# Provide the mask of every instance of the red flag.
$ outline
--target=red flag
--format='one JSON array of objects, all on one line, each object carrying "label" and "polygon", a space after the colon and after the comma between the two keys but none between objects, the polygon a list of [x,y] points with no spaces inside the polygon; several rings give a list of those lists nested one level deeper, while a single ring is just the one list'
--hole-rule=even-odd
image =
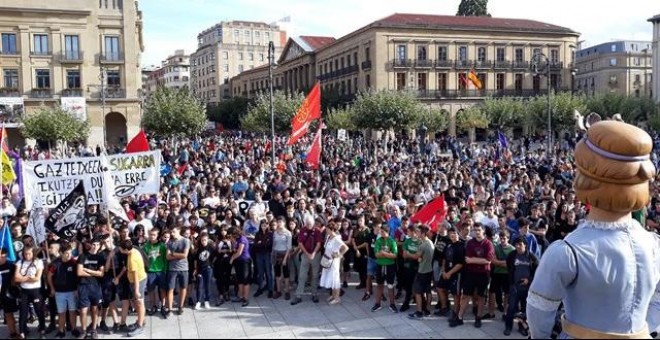
[{"label": "red flag", "polygon": [[464,73],[459,73],[459,80],[460,84],[464,85],[466,89],[468,86],[468,79]]},{"label": "red flag", "polygon": [[319,127],[312,144],[307,154],[306,161],[311,169],[317,170],[319,166],[320,162],[321,147],[321,141],[322,129],[323,128]]},{"label": "red flag", "polygon": [[126,149],[126,153],[130,153],[145,152],[150,150],[148,142],[144,130],[141,129],[139,133],[127,144]]},{"label": "red flag", "polygon": [[420,223],[429,225],[429,226],[433,232],[437,231],[438,224],[442,222],[446,216],[445,202],[444,195],[436,198],[427,204],[420,210],[416,214],[411,217],[411,221],[415,223],[419,222]]},{"label": "red flag", "polygon": [[185,163],[182,165],[178,167],[177,172],[179,176],[183,176],[183,175],[187,169],[188,165],[189,164]]},{"label": "red flag", "polygon": [[268,154],[270,150],[271,146],[271,142],[270,140],[266,142],[265,147],[265,153]]},{"label": "red flag", "polygon": [[9,151],[8,145],[7,143],[8,135],[3,123],[0,139],[0,142],[2,150],[3,151],[6,153],[10,152]]},{"label": "red flag", "polygon": [[321,104],[320,99],[321,95],[320,90],[320,84],[318,81],[303,102],[297,113],[292,120],[292,132],[287,145],[295,144],[299,139],[305,135],[311,122],[321,117]]}]

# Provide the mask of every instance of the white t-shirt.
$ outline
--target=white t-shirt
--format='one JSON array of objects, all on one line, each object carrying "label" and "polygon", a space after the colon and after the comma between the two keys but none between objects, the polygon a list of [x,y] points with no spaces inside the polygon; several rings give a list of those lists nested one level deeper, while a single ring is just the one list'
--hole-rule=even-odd
[{"label": "white t-shirt", "polygon": [[[43,261],[39,259],[35,259],[32,261],[27,261],[21,260],[16,263],[16,270],[22,275],[28,277],[35,277],[39,269],[43,270],[44,266]],[[35,282],[26,282],[20,283],[21,288],[26,289],[36,289],[41,288],[41,280]]]}]

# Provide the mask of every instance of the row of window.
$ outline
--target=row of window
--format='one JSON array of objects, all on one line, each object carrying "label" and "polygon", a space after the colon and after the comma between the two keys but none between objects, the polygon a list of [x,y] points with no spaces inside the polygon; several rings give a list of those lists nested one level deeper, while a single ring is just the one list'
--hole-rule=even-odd
[{"label": "row of window", "polygon": [[[418,73],[410,76],[406,73],[396,73],[396,90],[403,90],[409,88],[414,88],[418,90],[428,90],[428,73]],[[448,84],[449,73],[437,73],[437,90],[449,90]],[[506,90],[506,75],[502,73],[495,74],[495,90]],[[456,73],[457,87],[460,91],[468,88],[468,81],[464,73]],[[523,90],[524,74],[518,73],[514,75],[514,90]],[[558,88],[560,80],[559,74],[551,74],[551,88]],[[538,76],[533,76],[533,90],[539,90],[541,87],[542,77]],[[487,89],[487,73],[477,73],[477,76],[483,85],[483,89]],[[416,80],[412,78],[416,76]]]},{"label": "row of window", "polygon": [[[322,62],[318,67],[318,74],[327,74],[327,73],[343,69],[354,65],[358,65],[358,52],[353,52],[352,56],[350,53],[345,56],[337,57],[333,60]],[[370,61],[370,48],[365,46],[365,51],[366,61]]]},{"label": "row of window", "polygon": [[[35,33],[32,36],[32,48],[31,53],[35,55],[49,55],[53,52],[50,47],[49,34]],[[119,36],[104,36],[104,56],[105,60],[121,60]],[[80,37],[77,35],[64,35],[64,53],[67,58],[76,59],[80,57]],[[16,33],[1,33],[1,39],[2,43],[0,52],[4,54],[18,54],[19,52]]]},{"label": "row of window", "polygon": [[[34,69],[35,81],[35,88],[42,89],[50,89],[52,84],[51,79],[51,69]],[[18,69],[5,68],[3,71],[3,87],[9,89],[19,89],[19,73]],[[66,72],[66,89],[77,89],[81,88],[81,73],[79,69],[68,69]],[[106,70],[106,85],[112,87],[121,87],[121,80],[120,71],[117,69]]]},{"label": "row of window", "polygon": [[[396,47],[396,59],[401,61],[409,59],[408,56],[408,46],[405,44],[398,44]],[[428,45],[417,45],[416,60],[426,60],[430,59],[428,53]],[[468,46],[459,46],[457,50],[456,60],[463,61],[469,60],[469,51]],[[443,61],[448,60],[448,46],[438,46],[437,51],[436,60]],[[497,47],[495,50],[495,60],[502,62],[507,60],[506,55],[506,49],[503,47]],[[483,61],[488,60],[487,47],[477,47],[477,61]],[[523,62],[525,61],[523,48],[514,48],[514,62]],[[552,63],[556,63],[559,62],[559,49],[551,49],[549,58]],[[541,48],[534,48],[531,56],[542,53]]]},{"label": "row of window", "polygon": [[[198,58],[194,58],[192,62],[193,66],[204,65],[210,62],[215,60],[215,53],[211,53],[205,55]],[[255,61],[255,53],[247,53],[247,61]],[[243,52],[237,52],[237,59],[241,61],[245,60],[245,56]],[[258,61],[263,62],[265,61],[265,57],[264,53],[258,53]],[[229,51],[223,51],[223,60],[229,60]]]}]

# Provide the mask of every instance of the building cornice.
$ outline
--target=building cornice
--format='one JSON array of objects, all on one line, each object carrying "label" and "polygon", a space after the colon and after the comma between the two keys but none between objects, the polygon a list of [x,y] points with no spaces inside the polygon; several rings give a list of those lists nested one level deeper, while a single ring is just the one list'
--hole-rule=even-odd
[{"label": "building cornice", "polygon": [[88,10],[79,10],[57,9],[44,9],[40,8],[18,7],[0,7],[0,12],[4,12],[6,13],[13,12],[17,12],[22,14],[27,13],[52,15],[55,14],[75,15],[80,16],[89,16],[92,12]]}]

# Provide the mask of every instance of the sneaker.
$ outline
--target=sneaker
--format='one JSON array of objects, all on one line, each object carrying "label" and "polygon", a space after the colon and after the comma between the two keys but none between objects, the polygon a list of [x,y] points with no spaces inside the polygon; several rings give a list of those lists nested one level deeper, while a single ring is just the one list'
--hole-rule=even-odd
[{"label": "sneaker", "polygon": [[498,305],[497,308],[498,311],[502,313],[504,313],[504,309],[503,305]]},{"label": "sneaker", "polygon": [[361,300],[364,301],[366,301],[370,299],[371,295],[370,293],[365,293],[362,298]]},{"label": "sneaker", "polygon": [[277,291],[273,294],[273,298],[272,296],[273,299],[277,299],[281,297],[282,296],[281,292]]},{"label": "sneaker", "polygon": [[192,297],[188,297],[187,299],[187,303],[191,308],[194,304],[194,301]]},{"label": "sneaker", "polygon": [[171,316],[171,310],[167,309],[167,311],[166,309],[163,315],[164,318],[167,319]]},{"label": "sneaker", "polygon": [[341,303],[341,299],[339,298],[335,299],[334,299],[329,302],[329,305],[333,305]]},{"label": "sneaker", "polygon": [[272,291],[268,291],[267,298],[272,299],[273,297],[273,293]]},{"label": "sneaker", "polygon": [[99,328],[102,332],[109,333],[110,331],[110,330],[106,323],[104,322],[106,321],[102,321],[100,324]]},{"label": "sneaker", "polygon": [[226,301],[222,298],[221,298],[217,301],[216,306],[220,306],[224,304],[225,302]]},{"label": "sneaker", "polygon": [[231,300],[232,303],[235,303],[242,302],[243,299],[237,296],[232,299]]},{"label": "sneaker", "polygon": [[183,315],[184,311],[183,307],[179,307],[177,310],[176,314],[179,315]]},{"label": "sneaker", "polygon": [[244,300],[242,304],[241,305],[242,307],[246,307],[249,306],[249,300]]},{"label": "sneaker", "polygon": [[455,318],[457,319],[454,319],[450,322],[449,327],[454,328],[458,326],[462,326],[464,323],[462,319],[461,319]]},{"label": "sneaker", "polygon": [[358,284],[360,285],[356,286],[356,290],[365,289],[366,287],[366,285],[364,284]]},{"label": "sneaker", "polygon": [[406,303],[404,303],[399,310],[400,312],[404,312],[410,309],[410,305]]},{"label": "sneaker", "polygon": [[379,304],[375,304],[371,309],[372,312],[375,312],[380,310],[381,308],[382,310],[382,306]]},{"label": "sneaker", "polygon": [[489,313],[485,314],[485,315],[481,317],[482,320],[495,319],[495,315]]},{"label": "sneaker", "polygon": [[158,311],[158,310],[157,306],[153,306],[153,307],[146,311],[146,313],[148,316],[152,316],[156,314]]},{"label": "sneaker", "polygon": [[423,313],[417,311],[415,312],[410,314],[407,316],[411,319],[422,320],[423,318]]},{"label": "sneaker", "polygon": [[302,302],[302,299],[299,297],[294,298],[291,302],[290,305],[296,305]]},{"label": "sneaker", "polygon": [[82,338],[80,330],[79,330],[76,328],[71,331],[71,335],[75,338],[79,339]]},{"label": "sneaker", "polygon": [[163,305],[160,310],[160,312],[163,317],[163,318],[167,318],[167,315],[168,311]]},{"label": "sneaker", "polygon": [[389,310],[394,313],[399,313],[399,311],[396,305],[394,304],[390,304],[389,306]]},{"label": "sneaker", "polygon": [[123,333],[127,333],[129,330],[128,326],[125,324],[121,324],[118,329],[118,332]]},{"label": "sneaker", "polygon": [[137,326],[137,327],[128,333],[128,337],[134,337],[140,335],[144,332],[144,327]]},{"label": "sneaker", "polygon": [[482,324],[482,322],[481,318],[477,318],[475,321],[474,326],[476,328],[481,328]]},{"label": "sneaker", "polygon": [[96,330],[92,330],[91,333],[90,338],[93,339],[98,339],[98,334]]},{"label": "sneaker", "polygon": [[396,300],[400,299],[402,295],[402,291],[400,290],[399,289],[396,293],[395,298]]},{"label": "sneaker", "polygon": [[441,308],[441,309],[433,313],[435,316],[444,317],[448,316],[449,314],[449,309],[445,308]]},{"label": "sneaker", "polygon": [[290,300],[291,296],[289,292],[286,292],[285,295],[285,300]]},{"label": "sneaker", "polygon": [[63,332],[59,332],[59,331],[57,332],[55,337],[59,339],[64,339],[66,336],[67,335]]},{"label": "sneaker", "polygon": [[504,332],[502,333],[506,336],[510,336],[512,331],[510,328],[505,328]]},{"label": "sneaker", "polygon": [[258,289],[253,296],[255,298],[256,298],[262,295],[263,294],[263,290],[262,289]]},{"label": "sneaker", "polygon": [[529,335],[528,329],[524,327],[520,324],[519,325],[519,330],[520,334],[524,337],[528,337]]},{"label": "sneaker", "polygon": [[209,301],[205,301],[204,304],[204,308],[206,309],[210,309],[211,307]]},{"label": "sneaker", "polygon": [[427,310],[423,310],[423,313],[424,317],[428,317],[431,316],[431,312]]},{"label": "sneaker", "polygon": [[342,285],[343,288],[348,288],[348,284],[347,281],[344,281]]},{"label": "sneaker", "polygon": [[57,329],[57,328],[55,324],[51,324],[46,328],[45,333],[48,334],[52,333],[58,330]]},{"label": "sneaker", "polygon": [[318,303],[319,301],[319,299],[317,295],[313,295],[312,298],[313,303]]},{"label": "sneaker", "polygon": [[194,310],[198,310],[201,309],[201,303],[199,302],[197,302],[194,307]]}]

